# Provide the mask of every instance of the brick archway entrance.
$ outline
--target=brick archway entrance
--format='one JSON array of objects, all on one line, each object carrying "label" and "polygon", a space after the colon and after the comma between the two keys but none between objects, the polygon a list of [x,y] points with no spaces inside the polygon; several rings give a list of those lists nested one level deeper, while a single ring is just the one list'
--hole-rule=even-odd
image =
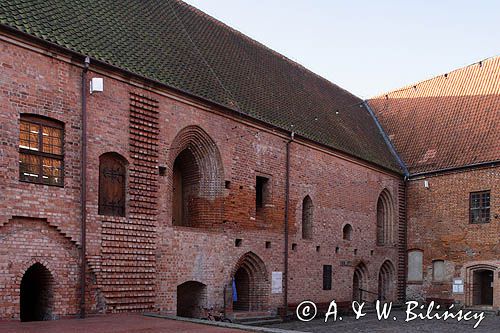
[{"label": "brick archway entrance", "polygon": [[361,261],[356,267],[354,271],[353,278],[352,300],[360,302],[364,301],[366,297],[367,281],[367,269],[365,265]]},{"label": "brick archway entrance", "polygon": [[394,300],[395,288],[395,283],[394,279],[395,275],[395,270],[393,264],[387,259],[382,265],[379,272],[378,281],[378,299],[383,302],[390,302]]},{"label": "brick archway entrance", "polygon": [[233,290],[233,311],[261,311],[267,309],[269,289],[267,273],[264,263],[256,254],[250,252],[246,254],[239,260],[233,275],[234,284],[236,291],[235,296]]},{"label": "brick archway entrance", "polygon": [[198,318],[202,317],[203,313],[202,308],[206,306],[206,285],[202,283],[195,281],[187,281],[177,286],[177,316],[193,318]]},{"label": "brick archway entrance", "polygon": [[472,295],[473,305],[480,305],[493,306],[493,270],[485,269],[480,269],[473,272],[473,276]]},{"label": "brick archway entrance", "polygon": [[496,282],[495,278],[499,267],[486,262],[476,262],[465,268],[465,304],[468,306],[481,308],[484,307],[498,307],[498,303],[495,297],[495,291],[493,286]]},{"label": "brick archway entrance", "polygon": [[51,320],[52,318],[53,304],[53,278],[51,273],[46,267],[39,263],[35,263],[30,267],[26,271],[21,281],[20,292],[20,317],[21,321],[34,321]]}]

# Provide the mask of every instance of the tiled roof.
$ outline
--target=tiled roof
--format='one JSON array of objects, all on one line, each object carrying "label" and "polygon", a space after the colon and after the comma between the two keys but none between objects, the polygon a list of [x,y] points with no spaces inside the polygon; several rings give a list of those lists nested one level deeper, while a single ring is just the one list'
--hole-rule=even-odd
[{"label": "tiled roof", "polygon": [[393,144],[407,166],[411,174],[464,166],[500,160],[500,57],[494,57],[425,81],[370,99],[369,103]]},{"label": "tiled roof", "polygon": [[0,4],[0,23],[22,31],[101,61],[160,82],[187,93],[224,106],[283,129],[295,131],[299,135],[330,147],[392,170],[400,172],[399,166],[387,147],[375,124],[359,98],[311,72],[281,55],[252,40],[191,6],[176,0],[118,0],[114,1],[32,0],[2,0]]}]

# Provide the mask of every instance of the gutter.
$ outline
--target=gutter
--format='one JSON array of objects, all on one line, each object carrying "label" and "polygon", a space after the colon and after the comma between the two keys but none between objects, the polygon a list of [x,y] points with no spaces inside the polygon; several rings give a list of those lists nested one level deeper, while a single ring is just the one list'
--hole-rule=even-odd
[{"label": "gutter", "polygon": [[369,105],[366,99],[365,101],[364,99],[363,104],[368,111],[370,115],[374,121],[378,129],[391,153],[395,158],[403,171],[404,177],[405,180],[409,179],[410,175],[408,169],[406,165],[397,152],[395,148],[384,130],[375,114]]},{"label": "gutter", "polygon": [[87,190],[86,181],[87,159],[87,104],[86,91],[87,75],[90,62],[90,58],[87,56],[84,61],[84,66],[81,77],[81,118],[82,123],[81,150],[81,187],[80,191],[81,213],[81,255],[80,278],[81,297],[80,300],[80,318],[85,318],[86,314],[85,307],[86,279],[86,210],[86,204]]},{"label": "gutter", "polygon": [[494,167],[498,165],[500,165],[500,160],[483,162],[478,163],[461,166],[445,168],[436,170],[423,172],[412,174],[410,175],[409,180],[414,180],[417,178],[421,177],[438,175],[442,173],[445,173],[457,171],[463,171],[471,169],[479,168],[483,167],[487,168],[488,167]]}]

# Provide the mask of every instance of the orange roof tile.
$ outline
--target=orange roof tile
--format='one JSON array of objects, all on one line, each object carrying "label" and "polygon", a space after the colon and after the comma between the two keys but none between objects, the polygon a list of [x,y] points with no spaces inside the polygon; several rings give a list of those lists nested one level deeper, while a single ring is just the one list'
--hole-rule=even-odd
[{"label": "orange roof tile", "polygon": [[370,99],[368,102],[409,170],[410,174],[433,171],[449,168],[460,167],[480,163],[500,160],[500,57],[494,57],[428,80]]}]

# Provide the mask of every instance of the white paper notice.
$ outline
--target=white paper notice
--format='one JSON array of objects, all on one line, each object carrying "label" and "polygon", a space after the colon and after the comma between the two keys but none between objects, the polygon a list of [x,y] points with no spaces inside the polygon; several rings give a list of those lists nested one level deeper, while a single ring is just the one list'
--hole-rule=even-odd
[{"label": "white paper notice", "polygon": [[463,280],[461,279],[454,279],[453,282],[453,293],[464,293],[464,287]]},{"label": "white paper notice", "polygon": [[272,293],[282,293],[282,272],[272,272]]}]

